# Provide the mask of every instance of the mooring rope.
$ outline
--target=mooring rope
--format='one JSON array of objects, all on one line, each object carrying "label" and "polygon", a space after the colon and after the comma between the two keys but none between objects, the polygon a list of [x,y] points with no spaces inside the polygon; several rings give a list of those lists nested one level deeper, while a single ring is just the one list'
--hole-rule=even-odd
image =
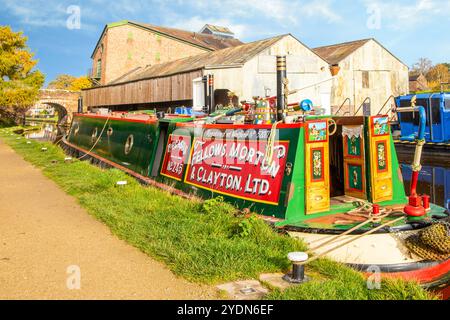
[{"label": "mooring rope", "polygon": [[102,130],[99,135],[97,139],[93,145],[90,150],[89,150],[83,155],[77,158],[79,160],[80,160],[90,154],[92,150],[93,150],[100,140],[105,129],[110,119],[111,115],[109,115],[102,129]]},{"label": "mooring rope", "polygon": [[355,237],[339,245],[319,254],[304,262],[299,264],[302,265],[307,264],[320,258],[327,254],[328,254],[338,249],[355,241],[367,235],[369,235],[387,226],[395,223],[405,218],[403,216],[396,219],[387,222],[377,227]]},{"label": "mooring rope", "polygon": [[273,124],[271,130],[268,140],[265,152],[265,163],[269,166],[272,164],[273,160],[273,156],[275,144],[276,135],[277,131],[277,125],[281,123],[283,123],[283,121],[278,121]]}]

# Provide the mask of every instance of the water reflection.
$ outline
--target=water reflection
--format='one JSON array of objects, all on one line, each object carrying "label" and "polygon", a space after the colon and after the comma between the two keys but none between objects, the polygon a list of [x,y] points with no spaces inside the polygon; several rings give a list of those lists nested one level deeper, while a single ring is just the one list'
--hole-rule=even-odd
[{"label": "water reflection", "polygon": [[28,126],[35,127],[35,130],[28,132],[25,136],[29,139],[33,139],[41,141],[49,141],[54,142],[61,138],[67,131],[67,127],[57,125],[57,123],[49,122],[27,122],[26,125]]},{"label": "water reflection", "polygon": [[[418,194],[426,194],[431,196],[431,202],[433,203],[450,209],[450,168],[440,167],[436,166],[424,165],[419,175],[419,182],[417,188]],[[402,173],[407,194],[409,194],[412,172],[411,165],[401,164]]]}]

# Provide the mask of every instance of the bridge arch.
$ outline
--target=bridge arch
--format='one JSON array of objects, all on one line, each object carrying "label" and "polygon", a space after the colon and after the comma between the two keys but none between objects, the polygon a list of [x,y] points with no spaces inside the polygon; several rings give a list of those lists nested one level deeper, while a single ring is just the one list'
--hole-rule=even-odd
[{"label": "bridge arch", "polygon": [[81,92],[65,90],[53,89],[41,89],[39,95],[39,99],[36,104],[44,104],[52,106],[58,113],[58,124],[70,123],[73,113],[78,112],[78,100],[81,96]]}]

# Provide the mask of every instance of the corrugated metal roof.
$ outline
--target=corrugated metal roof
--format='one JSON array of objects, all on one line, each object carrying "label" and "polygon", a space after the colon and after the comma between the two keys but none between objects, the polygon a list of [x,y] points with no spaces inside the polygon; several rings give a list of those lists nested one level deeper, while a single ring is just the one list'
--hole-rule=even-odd
[{"label": "corrugated metal roof", "polygon": [[313,51],[324,59],[331,64],[337,64],[344,59],[368,42],[373,39],[365,39],[349,42],[343,43],[327,46],[320,47],[312,49]]},{"label": "corrugated metal roof", "polygon": [[287,35],[281,35],[276,37],[249,43],[238,46],[210,52],[168,62],[146,67],[142,70],[138,70],[128,75],[122,76],[119,81],[115,81],[109,85],[132,81],[165,76],[202,69],[208,67],[214,67],[225,66],[223,67],[237,66],[241,65],[262,51],[268,48]]}]

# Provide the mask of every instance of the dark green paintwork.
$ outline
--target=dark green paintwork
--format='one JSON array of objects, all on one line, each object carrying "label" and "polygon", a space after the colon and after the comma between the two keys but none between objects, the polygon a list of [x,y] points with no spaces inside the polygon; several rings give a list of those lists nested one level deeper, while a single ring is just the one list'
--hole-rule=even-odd
[{"label": "dark green paintwork", "polygon": [[[187,193],[196,195],[203,198],[211,198],[219,194],[171,179],[160,174],[168,136],[176,130],[176,134],[180,135],[191,136],[191,140],[202,135],[202,128],[190,126],[177,127],[177,123],[190,122],[193,118],[179,117],[172,117],[163,119],[153,123],[131,122],[119,120],[109,120],[105,127],[106,119],[93,117],[75,115],[68,141],[88,151],[94,145],[91,136],[96,127],[99,134],[105,128],[101,138],[92,152],[102,157],[126,167],[144,176],[150,176],[158,181],[171,185]],[[285,220],[277,225],[311,226],[305,221],[311,219],[322,217],[332,214],[343,213],[353,208],[353,204],[347,204],[332,206],[328,212],[306,215],[305,210],[305,133],[303,127],[298,128],[278,129],[280,141],[289,141],[289,149],[286,163],[292,165],[291,171],[289,175],[285,172],[282,184],[278,205],[269,205],[222,195],[226,200],[241,208],[248,208],[257,213]],[[402,180],[395,148],[391,137],[391,159],[393,174],[392,178],[394,199],[380,204],[383,205],[402,204],[406,203],[406,196]],[[131,133],[134,137],[134,146],[129,154],[125,154],[125,142]],[[368,197],[370,200],[370,162],[366,156]],[[163,150],[159,154],[162,159],[158,159],[158,141],[163,137]],[[112,136],[106,135],[110,126],[113,130]],[[327,118],[325,117],[309,117],[308,120]],[[433,213],[439,212],[439,207],[433,208]],[[79,126],[78,135],[74,134],[75,128]],[[369,144],[366,144],[366,154],[368,154]],[[342,228],[329,225],[328,228]],[[368,132],[365,128],[366,140]],[[152,170],[156,175],[152,176]],[[367,129],[367,118],[365,127]]]}]

